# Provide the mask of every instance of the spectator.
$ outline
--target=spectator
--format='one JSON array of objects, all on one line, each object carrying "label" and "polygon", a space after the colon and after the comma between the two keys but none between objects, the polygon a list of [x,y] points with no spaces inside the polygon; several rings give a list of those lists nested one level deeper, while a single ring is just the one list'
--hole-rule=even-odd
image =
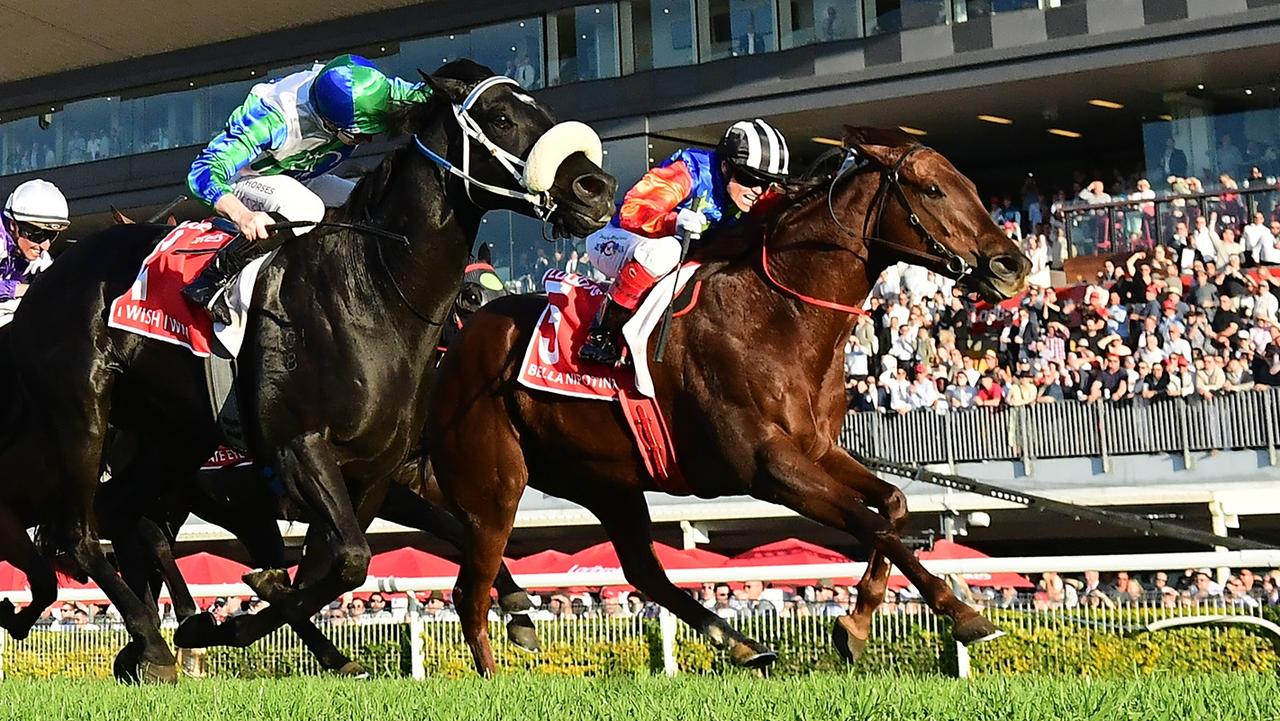
[{"label": "spectator", "polygon": [[997,409],[1002,405],[1004,397],[1004,391],[1001,385],[995,382],[995,378],[992,374],[988,373],[981,376],[975,398],[974,404],[979,407]]},{"label": "spectator", "polygon": [[1120,357],[1112,352],[1106,356],[1103,368],[1093,380],[1086,398],[1086,402],[1095,402],[1102,399],[1108,399],[1119,402],[1128,399],[1130,390],[1127,374],[1120,368]]},{"label": "spectator", "polygon": [[1195,380],[1195,393],[1201,400],[1208,400],[1222,390],[1226,382],[1224,372],[1218,363],[1218,357],[1214,355],[1202,356],[1196,360],[1195,365],[1197,370]]},{"label": "spectator", "polygon": [[1253,215],[1253,222],[1245,226],[1242,232],[1244,251],[1250,265],[1270,265],[1280,263],[1280,242],[1266,222],[1265,214],[1256,211]]},{"label": "spectator", "polygon": [[[1239,357],[1233,357],[1227,363],[1224,373],[1224,381],[1222,389],[1227,392],[1240,392],[1252,390],[1256,386],[1251,372],[1243,360]],[[1220,364],[1220,360],[1214,362]]]},{"label": "spectator", "polygon": [[[1219,259],[1219,248],[1222,240],[1209,224],[1204,215],[1198,215],[1195,221],[1195,232],[1192,238],[1192,245],[1202,260],[1207,261]],[[1216,221],[1216,212],[1213,217]]]},{"label": "spectator", "polygon": [[966,410],[976,406],[976,389],[970,384],[969,375],[963,370],[955,372],[952,384],[945,393],[949,406],[953,410]]},{"label": "spectator", "polygon": [[425,599],[422,615],[425,620],[432,621],[450,621],[457,620],[458,617],[452,608],[447,605],[443,592],[439,590],[433,590]]},{"label": "spectator", "polygon": [[762,597],[765,588],[763,581],[748,581],[743,583],[743,597],[739,602],[741,607],[742,615],[753,617],[773,617],[778,615],[778,611],[774,604]]},{"label": "spectator", "polygon": [[726,619],[733,619],[738,617],[740,610],[740,606],[737,601],[733,598],[731,590],[727,583],[719,583],[714,586],[714,600],[710,608],[715,613],[720,617]]}]

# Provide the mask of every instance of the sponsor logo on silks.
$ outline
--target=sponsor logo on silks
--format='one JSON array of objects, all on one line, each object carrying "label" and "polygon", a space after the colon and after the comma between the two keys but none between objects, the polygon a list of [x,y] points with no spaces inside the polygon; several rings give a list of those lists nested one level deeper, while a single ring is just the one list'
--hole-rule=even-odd
[{"label": "sponsor logo on silks", "polygon": [[610,257],[616,254],[620,248],[620,244],[615,240],[610,239],[602,243],[597,244],[596,250],[602,257]]}]

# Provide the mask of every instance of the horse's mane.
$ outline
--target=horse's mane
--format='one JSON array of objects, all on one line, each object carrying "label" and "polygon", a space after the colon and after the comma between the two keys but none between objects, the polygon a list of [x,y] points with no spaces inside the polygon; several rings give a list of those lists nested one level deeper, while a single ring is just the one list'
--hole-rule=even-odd
[{"label": "horse's mane", "polygon": [[[408,147],[407,143],[385,156],[376,169],[364,174],[358,182],[345,206],[336,213],[349,222],[363,222],[383,196],[390,179]],[[426,103],[407,103],[393,110],[389,125],[389,133],[394,136],[410,136],[429,126],[438,112],[448,100],[437,92]],[[476,83],[495,74],[484,66],[467,59],[458,59],[442,66],[431,76],[471,83]]]}]

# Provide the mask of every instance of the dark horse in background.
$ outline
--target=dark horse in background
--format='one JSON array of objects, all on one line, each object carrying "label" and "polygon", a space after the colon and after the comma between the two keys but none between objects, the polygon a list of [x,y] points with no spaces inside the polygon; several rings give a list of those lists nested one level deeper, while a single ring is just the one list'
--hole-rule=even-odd
[{"label": "dark horse in background", "polygon": [[[882,599],[892,564],[903,570],[937,613],[952,619],[954,636],[966,644],[999,634],[996,628],[925,569],[898,537],[908,512],[905,497],[898,488],[874,476],[836,443],[845,413],[842,351],[859,307],[883,268],[901,259],[956,278],[992,298],[1008,298],[1021,291],[1030,263],[992,221],[970,181],[941,156],[898,131],[846,129],[847,161],[842,170],[763,201],[746,219],[708,239],[701,252],[701,295],[696,308],[673,323],[664,360],[653,368],[655,391],[676,443],[679,465],[693,495],[708,498],[741,493],[782,505],[826,526],[850,532],[870,551],[854,614],[836,621],[836,644],[847,658],[859,656],[869,635],[871,615]],[[746,637],[667,580],[653,549],[645,491],[659,490],[648,475],[616,403],[570,398],[527,389],[515,377],[546,300],[540,296],[512,296],[495,301],[477,313],[442,362],[429,407],[427,441],[437,479],[467,529],[457,606],[479,672],[490,675],[495,669],[485,621],[489,592],[525,485],[578,503],[597,515],[618,553],[628,582],[702,632],[742,666],[763,666],[776,658],[774,652]]]},{"label": "dark horse in background", "polygon": [[[236,386],[251,455],[276,469],[289,498],[311,521],[297,576],[291,583],[283,568],[253,574],[250,585],[272,605],[262,613],[212,625],[195,616],[174,635],[179,646],[247,645],[289,621],[302,622],[335,597],[365,581],[370,552],[363,530],[382,504],[394,475],[418,452],[436,343],[485,211],[500,208],[541,216],[559,232],[584,235],[604,225],[612,211],[616,182],[590,158],[599,158],[599,139],[583,126],[557,125],[549,111],[513,84],[501,83],[468,97],[492,72],[470,61],[456,61],[425,77],[434,98],[405,112],[401,125],[413,137],[360,182],[346,206],[328,214],[331,222],[367,224],[405,237],[403,244],[357,229],[320,228],[284,246],[258,282]],[[110,536],[128,540],[144,504],[123,502],[98,518],[94,512],[103,443],[110,423],[144,440],[133,460],[113,477],[139,499],[155,496],[155,484],[185,477],[207,459],[221,438],[208,402],[201,360],[179,347],[107,327],[108,305],[134,282],[142,260],[167,231],[165,226],[132,225],[110,228],[67,251],[28,295],[0,345],[0,367],[24,381],[0,419],[0,458],[10,470],[0,500],[10,507],[1,536],[10,539],[34,524],[45,555],[64,554],[66,562],[94,580],[123,615],[143,679],[174,679],[174,656],[160,635],[156,610],[118,575],[100,548],[98,522],[121,529]],[[521,179],[497,159],[498,148],[529,163]],[[458,114],[465,112],[471,121],[464,130]]]},{"label": "dark horse in background", "polygon": [[[146,583],[150,600],[158,601],[162,584],[168,588],[175,615],[180,623],[200,612],[176,564],[174,545],[181,527],[190,513],[229,531],[241,542],[256,568],[283,568],[286,564],[284,543],[277,520],[308,520],[279,507],[281,499],[261,469],[252,465],[214,470],[203,470],[189,480],[170,484],[148,507],[138,529],[143,557],[117,553],[117,563],[123,577],[133,585]],[[431,534],[461,549],[463,537],[462,526],[443,506],[438,487],[417,458],[401,469],[376,517]],[[489,247],[485,244],[465,269],[461,290],[451,308],[441,341],[441,352],[476,310],[507,292],[490,263]],[[508,615],[507,630],[510,641],[532,652],[539,648],[536,632],[528,614],[533,604],[503,563],[495,582],[499,608]],[[340,651],[309,620],[304,624],[291,624],[325,668],[355,677],[366,674],[363,668]],[[110,480],[98,491],[101,502],[109,506],[117,486]],[[119,659],[116,675],[127,676],[130,672],[129,659]]]}]

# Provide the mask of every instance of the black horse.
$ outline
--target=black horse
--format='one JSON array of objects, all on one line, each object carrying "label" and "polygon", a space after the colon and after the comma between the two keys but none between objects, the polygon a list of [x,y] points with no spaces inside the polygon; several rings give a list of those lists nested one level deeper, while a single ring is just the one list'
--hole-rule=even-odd
[{"label": "black horse", "polygon": [[[261,469],[251,466],[202,471],[188,482],[173,483],[150,503],[137,531],[141,543],[117,544],[117,563],[122,576],[136,593],[157,604],[162,585],[167,586],[176,618],[182,622],[200,612],[177,566],[173,545],[181,527],[190,513],[229,531],[242,543],[256,568],[282,568],[285,564],[285,548],[276,520],[303,520],[280,497]],[[433,534],[462,550],[463,526],[443,506],[438,486],[416,459],[401,469],[376,517]],[[464,271],[462,287],[449,314],[439,350],[442,355],[452,337],[480,307],[506,293],[490,262],[489,248],[485,244]],[[524,589],[516,583],[504,563],[495,581],[499,608],[508,616],[507,631],[510,642],[531,652],[539,649],[538,638],[528,613],[533,605]],[[325,668],[349,676],[366,676],[365,670],[339,650],[312,622],[290,624]],[[137,662],[129,653],[117,659],[116,674],[123,678],[132,678]],[[98,498],[106,508],[114,504],[117,485],[110,480],[101,487]],[[133,453],[137,451],[136,439],[120,439],[130,448],[112,448],[118,453]]]},{"label": "black horse", "polygon": [[[404,236],[404,244],[362,230],[321,228],[283,247],[258,284],[236,388],[252,455],[276,468],[289,498],[312,520],[297,577],[291,586],[283,568],[253,574],[250,585],[272,605],[261,614],[238,617],[215,627],[198,616],[180,627],[174,641],[182,646],[247,645],[289,621],[303,622],[327,602],[364,581],[370,553],[363,531],[383,502],[392,477],[417,453],[434,350],[484,212],[503,207],[544,218],[559,232],[583,236],[604,225],[612,211],[616,181],[598,167],[599,139],[581,124],[556,124],[549,111],[514,85],[469,61],[454,61],[424,79],[434,92],[431,101],[407,110],[400,126],[413,137],[360,182],[346,206],[330,213],[327,221],[370,225]],[[121,504],[99,519],[94,512],[103,444],[109,423],[138,436],[145,443],[132,461],[114,479],[144,498],[159,479],[183,478],[211,454],[220,439],[209,405],[201,361],[182,348],[107,327],[106,309],[133,283],[142,260],[166,231],[164,226],[115,226],[77,244],[50,269],[45,283],[33,287],[0,346],[0,355],[23,386],[1,421],[0,461],[13,470],[8,483],[21,485],[23,524],[34,525],[46,555],[65,554],[68,561],[97,583],[120,611],[134,642],[141,679],[174,679],[174,656],[160,635],[157,614],[118,575],[99,547],[97,523],[116,525],[124,539],[136,528],[141,504]]]}]

